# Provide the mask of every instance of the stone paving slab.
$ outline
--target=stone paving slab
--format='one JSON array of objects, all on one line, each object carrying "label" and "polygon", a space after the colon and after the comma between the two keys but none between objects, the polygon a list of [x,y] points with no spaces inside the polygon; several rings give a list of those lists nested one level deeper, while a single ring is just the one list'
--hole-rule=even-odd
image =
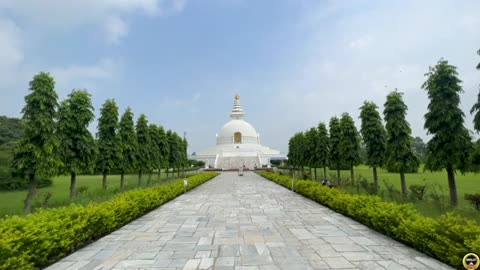
[{"label": "stone paving slab", "polygon": [[224,269],[240,270],[323,269],[387,269],[391,270],[412,269],[452,269],[446,265],[370,229],[355,221],[288,190],[251,172],[247,172],[244,176],[239,176],[235,173],[225,173],[168,203],[46,268],[50,270],[79,269]]}]

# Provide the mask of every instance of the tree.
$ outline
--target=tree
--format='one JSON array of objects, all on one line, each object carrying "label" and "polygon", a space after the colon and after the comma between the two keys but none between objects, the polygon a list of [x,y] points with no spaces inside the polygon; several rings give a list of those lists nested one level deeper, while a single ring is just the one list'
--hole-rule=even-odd
[{"label": "tree", "polygon": [[17,118],[11,118],[4,116],[0,116],[0,145],[11,142],[19,141],[22,136],[23,132],[23,128],[21,122],[21,120]]},{"label": "tree", "polygon": [[360,164],[360,139],[359,134],[356,128],[353,120],[348,113],[343,113],[340,122],[341,130],[340,145],[340,156],[343,162],[347,163],[350,169],[351,175],[351,179],[353,185],[354,182],[354,166]]},{"label": "tree", "polygon": [[[476,67],[477,70],[480,70],[480,63],[478,63]],[[480,55],[480,50],[479,51],[478,49],[477,54]]]},{"label": "tree", "polygon": [[139,147],[137,153],[137,159],[138,181],[138,185],[141,186],[142,176],[143,172],[147,172],[151,167],[151,161],[152,163],[150,147],[151,145],[151,140],[149,131],[148,122],[145,115],[141,114],[137,121],[136,126],[137,142]]},{"label": "tree", "polygon": [[70,175],[70,200],[73,201],[75,196],[76,175],[92,169],[95,164],[95,158],[96,150],[95,141],[92,135],[88,129],[89,124],[93,121],[94,117],[93,108],[91,101],[91,95],[85,90],[73,90],[68,96],[68,98],[61,103],[59,108],[58,135],[60,140],[59,149],[60,156],[63,163],[62,172]]},{"label": "tree", "polygon": [[316,168],[318,164],[316,152],[318,139],[317,138],[317,128],[313,127],[311,128],[305,132],[305,150],[304,154],[306,155],[306,161],[308,165],[310,168],[310,173],[312,168],[314,169],[315,179],[316,181],[317,179],[317,173]]},{"label": "tree", "polygon": [[160,138],[158,142],[158,147],[160,151],[160,165],[158,173],[158,179],[160,182],[161,178],[161,170],[162,168],[166,168],[168,172],[168,160],[170,153],[170,148],[168,143],[168,139],[164,129],[162,126],[159,126],[158,129],[159,136]]},{"label": "tree", "polygon": [[387,95],[387,99],[384,105],[384,111],[383,113],[385,118],[386,126],[385,125],[387,136],[385,158],[386,165],[399,171],[400,175],[402,194],[406,195],[407,190],[406,186],[405,175],[406,169],[413,164],[417,164],[417,168],[419,163],[418,157],[414,153],[412,149],[413,142],[411,138],[411,129],[409,124],[406,120],[406,115],[407,107],[403,101],[402,96],[404,94],[395,90]]},{"label": "tree", "polygon": [[447,60],[440,59],[434,67],[429,67],[429,72],[424,75],[428,78],[422,86],[427,92],[430,102],[428,106],[428,111],[425,115],[425,129],[434,136],[427,144],[427,157],[425,168],[431,171],[439,171],[445,168],[447,172],[451,205],[456,206],[458,202],[455,179],[455,171],[459,170],[464,173],[468,167],[468,157],[473,147],[470,135],[464,124],[464,114],[459,107],[460,101],[459,93],[463,92],[458,74],[455,66],[449,64]]},{"label": "tree", "polygon": [[322,122],[318,124],[317,131],[317,141],[315,154],[316,156],[317,163],[319,167],[323,167],[324,173],[324,179],[327,179],[326,170],[327,164],[328,166],[329,145],[329,141],[328,132],[325,123]]},{"label": "tree", "polygon": [[100,110],[100,117],[98,123],[97,143],[98,149],[97,169],[102,173],[102,188],[107,189],[107,176],[114,167],[117,166],[121,158],[121,154],[120,139],[117,133],[118,129],[118,107],[113,99],[107,99]]},{"label": "tree", "polygon": [[338,117],[331,117],[329,124],[329,131],[330,135],[329,144],[329,159],[328,163],[330,168],[337,170],[337,181],[339,182],[341,181],[340,172],[341,166],[342,164],[340,146],[342,131]]},{"label": "tree", "polygon": [[[470,111],[471,114],[475,114],[474,117],[473,124],[474,122],[474,129],[478,132],[480,132],[480,90],[479,93],[477,97],[477,101],[472,107]],[[480,62],[476,67],[477,70],[480,70]],[[480,50],[479,51],[478,49],[477,54],[480,55]]]},{"label": "tree", "polygon": [[36,190],[36,177],[41,176],[53,176],[56,172],[61,163],[54,150],[58,145],[58,140],[55,133],[55,119],[57,116],[57,94],[54,89],[54,79],[47,73],[41,72],[33,77],[29,84],[31,93],[25,96],[25,105],[22,111],[23,134],[15,149],[12,167],[16,174],[27,179],[29,186],[28,192],[24,204],[24,211],[28,213],[31,209],[31,203]]},{"label": "tree", "polygon": [[294,170],[301,168],[302,168],[303,171],[303,168],[306,163],[306,154],[305,156],[306,150],[305,152],[306,146],[306,141],[305,136],[303,132],[297,132],[289,141],[288,161]]},{"label": "tree", "polygon": [[386,144],[386,132],[382,122],[382,120],[376,104],[372,102],[365,101],[363,105],[360,108],[361,129],[360,132],[361,132],[366,149],[366,164],[373,168],[374,184],[375,190],[378,191],[378,182],[377,167],[383,166],[385,158]]},{"label": "tree", "polygon": [[120,188],[123,189],[124,185],[124,177],[125,173],[133,171],[136,167],[138,146],[137,141],[134,124],[133,118],[133,114],[130,108],[127,108],[123,114],[120,121],[119,126],[119,133],[121,153],[121,158],[118,165],[120,172],[121,176],[120,181]]},{"label": "tree", "polygon": [[417,155],[422,161],[423,162],[425,162],[426,146],[426,145],[422,139],[422,138],[418,137],[413,138],[413,146],[414,150]]},{"label": "tree", "polygon": [[155,169],[161,170],[160,169],[162,164],[161,161],[161,155],[159,146],[160,144],[160,139],[161,139],[158,128],[155,124],[150,124],[149,127],[149,132],[151,140],[151,144],[149,148],[150,152],[151,163],[150,174],[148,179],[148,183],[150,183],[151,179],[151,171]]}]

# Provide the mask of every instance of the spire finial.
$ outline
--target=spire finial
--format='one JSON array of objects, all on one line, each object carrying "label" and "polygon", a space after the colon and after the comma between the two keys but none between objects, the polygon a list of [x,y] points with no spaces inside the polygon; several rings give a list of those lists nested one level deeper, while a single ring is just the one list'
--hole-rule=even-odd
[{"label": "spire finial", "polygon": [[234,106],[230,115],[231,118],[234,119],[242,119],[244,114],[240,103],[240,96],[241,95],[237,94],[235,96]]}]

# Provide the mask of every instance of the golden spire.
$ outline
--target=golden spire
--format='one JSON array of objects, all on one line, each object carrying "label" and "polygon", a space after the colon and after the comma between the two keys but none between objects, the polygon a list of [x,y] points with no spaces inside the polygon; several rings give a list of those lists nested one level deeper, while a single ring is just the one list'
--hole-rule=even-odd
[{"label": "golden spire", "polygon": [[238,94],[235,95],[235,100],[239,100],[240,99],[240,95]]}]

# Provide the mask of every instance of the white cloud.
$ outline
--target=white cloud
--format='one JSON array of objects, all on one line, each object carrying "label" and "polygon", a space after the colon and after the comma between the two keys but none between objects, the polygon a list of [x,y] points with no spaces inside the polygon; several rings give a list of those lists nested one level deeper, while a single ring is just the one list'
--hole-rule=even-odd
[{"label": "white cloud", "polygon": [[148,16],[157,16],[169,12],[180,12],[185,7],[185,0],[84,0],[80,1],[62,0],[45,0],[41,1],[33,0],[24,0],[20,1],[4,0],[0,2],[0,11],[5,10],[17,18],[27,21],[26,25],[37,30],[55,31],[69,31],[81,26],[88,26],[94,29],[99,28],[104,30],[107,43],[112,44],[117,44],[120,39],[125,37],[128,33],[128,26],[121,17],[128,16],[134,13],[144,14]]},{"label": "white cloud", "polygon": [[118,44],[122,38],[126,37],[128,34],[128,27],[126,23],[120,18],[116,16],[112,16],[109,20],[108,19],[105,26],[106,28],[106,42],[111,45],[114,44]]},{"label": "white cloud", "polygon": [[118,77],[121,71],[121,65],[110,59],[106,58],[100,60],[96,63],[91,65],[72,65],[65,67],[56,67],[47,69],[55,79],[57,88],[62,95],[64,91],[69,91],[74,88],[92,88],[92,86],[96,81],[104,79],[110,79],[116,77]]},{"label": "white cloud", "polygon": [[11,83],[15,81],[16,70],[22,61],[24,57],[21,47],[21,42],[20,31],[14,22],[8,19],[0,17],[0,84],[4,84],[3,85]]},{"label": "white cloud", "polygon": [[[292,67],[284,73],[289,75],[275,80],[277,92],[268,103],[276,106],[265,106],[265,115],[275,115],[285,123],[282,127],[264,127],[285,135],[271,137],[272,145],[280,145],[285,151],[288,139],[294,132],[307,129],[321,121],[329,122],[330,117],[346,112],[350,113],[359,127],[358,110],[364,100],[374,101],[382,112],[386,94],[396,88],[405,93],[404,100],[409,108],[407,118],[412,127],[413,134],[427,138],[423,125],[428,102],[427,96],[421,86],[425,79],[424,75],[442,56],[458,68],[460,78],[464,81],[463,86],[465,93],[461,95],[463,110],[467,116],[465,122],[468,128],[472,129],[471,118],[468,112],[476,98],[479,79],[478,72],[474,69],[479,60],[475,53],[480,47],[480,24],[474,12],[480,9],[480,2],[476,1],[451,2],[443,1],[441,5],[434,1],[409,1],[401,3],[379,1],[374,4],[348,1],[348,6],[327,2],[334,6],[316,4],[309,7],[306,17],[297,26],[309,33],[298,41],[297,54],[285,66]],[[333,19],[332,14],[341,14]],[[288,108],[281,111],[277,108]]]},{"label": "white cloud", "polygon": [[349,41],[348,47],[352,49],[362,49],[366,48],[370,45],[371,45],[373,41],[373,37],[369,35],[365,35],[350,42]]}]

